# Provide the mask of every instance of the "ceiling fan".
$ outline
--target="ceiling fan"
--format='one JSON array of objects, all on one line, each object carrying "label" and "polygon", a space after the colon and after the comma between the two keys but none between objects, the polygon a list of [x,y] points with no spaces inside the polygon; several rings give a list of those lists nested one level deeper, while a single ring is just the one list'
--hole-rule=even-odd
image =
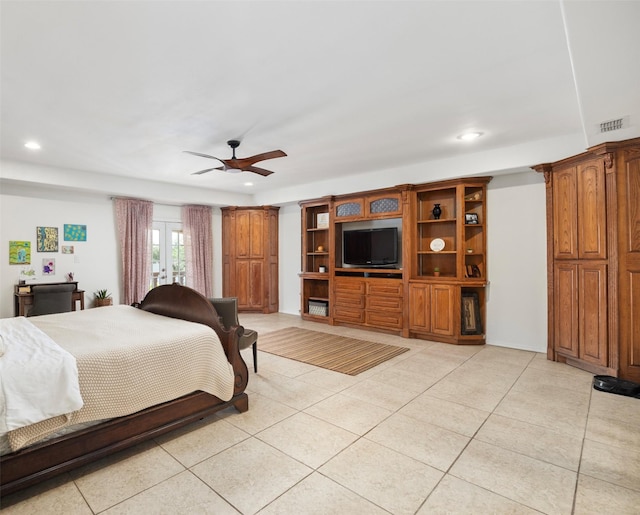
[{"label": "ceiling fan", "polygon": [[223,166],[203,170],[192,173],[192,175],[200,175],[215,170],[221,170],[230,173],[239,173],[245,171],[252,172],[266,177],[274,172],[259,167],[253,166],[256,162],[274,158],[285,157],[287,154],[280,150],[276,150],[255,155],[251,157],[243,158],[236,158],[235,150],[240,144],[240,140],[230,140],[226,142],[232,149],[233,154],[231,159],[221,159],[214,156],[196,152],[188,151],[184,152],[198,156],[216,160],[221,162]]}]

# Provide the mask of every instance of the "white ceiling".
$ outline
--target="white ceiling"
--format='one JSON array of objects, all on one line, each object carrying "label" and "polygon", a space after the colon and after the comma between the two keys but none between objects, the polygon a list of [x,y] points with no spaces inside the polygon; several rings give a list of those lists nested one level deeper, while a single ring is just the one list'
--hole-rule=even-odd
[{"label": "white ceiling", "polygon": [[[577,1],[278,1],[100,1],[1,1],[1,159],[80,171],[151,180],[228,192],[247,193],[246,180],[255,182],[251,192],[265,192],[322,180],[334,180],[375,170],[392,170],[417,163],[459,158],[540,142],[534,155],[542,161],[564,157],[548,153],[549,141],[577,135],[585,148],[603,141],[640,136],[640,1]],[[237,155],[241,157],[282,148],[289,156],[257,164],[276,173],[266,178],[248,173],[233,175],[216,171],[196,177],[190,173],[219,164],[181,152],[190,150],[227,158],[232,154],[225,142],[233,137],[243,139]],[[627,128],[605,135],[598,134],[599,122],[624,117]],[[455,137],[470,130],[482,131],[483,137],[468,145]],[[32,138],[43,145],[39,152],[28,151],[22,144]],[[421,180],[437,179],[437,172],[429,172]]]}]

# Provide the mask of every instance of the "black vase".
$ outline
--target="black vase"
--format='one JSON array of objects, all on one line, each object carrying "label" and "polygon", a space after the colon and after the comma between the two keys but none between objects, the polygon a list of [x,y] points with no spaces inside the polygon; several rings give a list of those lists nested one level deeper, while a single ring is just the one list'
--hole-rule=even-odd
[{"label": "black vase", "polygon": [[435,204],[433,209],[432,212],[433,216],[435,220],[439,220],[441,215],[442,211],[440,207],[440,204]]}]

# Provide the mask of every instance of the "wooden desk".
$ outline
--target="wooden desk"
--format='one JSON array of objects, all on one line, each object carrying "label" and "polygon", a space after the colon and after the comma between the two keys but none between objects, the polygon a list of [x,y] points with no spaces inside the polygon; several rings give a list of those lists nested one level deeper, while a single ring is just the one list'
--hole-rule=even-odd
[{"label": "wooden desk", "polygon": [[70,284],[75,284],[75,289],[72,293],[72,301],[71,310],[76,311],[76,304],[80,302],[80,309],[84,311],[84,290],[78,289],[78,282],[58,282],[56,283],[38,283],[27,285],[14,285],[14,316],[26,316],[26,315],[33,303],[33,299],[34,295],[31,291],[22,293],[19,290],[20,288],[43,285]]}]

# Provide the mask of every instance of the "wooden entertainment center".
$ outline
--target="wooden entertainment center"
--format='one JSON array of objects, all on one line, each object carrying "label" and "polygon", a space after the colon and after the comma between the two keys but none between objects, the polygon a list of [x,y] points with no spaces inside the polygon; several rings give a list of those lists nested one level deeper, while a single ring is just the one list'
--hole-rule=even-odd
[{"label": "wooden entertainment center", "polygon": [[[410,337],[415,337],[456,344],[485,344],[485,289],[487,284],[486,221],[486,187],[492,177],[477,177],[414,185],[405,185],[354,194],[327,197],[301,202],[302,230],[301,313],[304,319],[331,324],[363,327]],[[345,265],[343,261],[343,233],[349,229],[396,227],[400,235],[397,263],[389,267],[361,267]]]}]

